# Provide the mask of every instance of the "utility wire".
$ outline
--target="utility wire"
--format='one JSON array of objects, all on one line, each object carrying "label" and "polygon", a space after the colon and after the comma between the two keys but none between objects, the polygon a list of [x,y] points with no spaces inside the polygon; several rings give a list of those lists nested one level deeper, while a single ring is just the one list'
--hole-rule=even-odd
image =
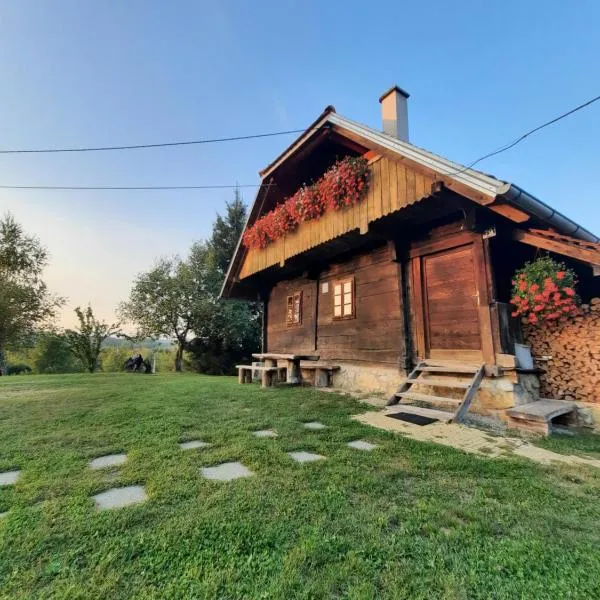
[{"label": "utility wire", "polygon": [[276,184],[272,183],[267,183],[263,184],[249,184],[215,185],[201,185],[179,186],[77,186],[17,185],[0,185],[0,189],[27,190],[112,190],[142,190],[146,191],[151,190],[198,190],[221,189],[249,188],[268,187]]},{"label": "utility wire", "polygon": [[279,136],[300,133],[305,131],[305,129],[299,129],[297,130],[291,130],[257,134],[242,136],[237,136],[217,138],[180,141],[145,144],[92,147],[56,148],[28,149],[8,149],[0,150],[0,154],[23,154],[46,153],[66,153],[89,152],[145,149],[152,148],[183,146],[208,144],[255,139]]},{"label": "utility wire", "polygon": [[568,111],[528,131],[509,144],[485,155],[475,160],[465,167],[457,171],[442,174],[445,176],[450,176],[460,174],[470,169],[470,168],[486,159],[504,152],[512,148],[531,135],[550,125],[555,123],[588,106],[600,100],[600,95],[599,95]]},{"label": "utility wire", "polygon": [[[72,186],[0,185],[0,189],[47,190],[187,190],[243,188],[269,186],[274,183],[265,184],[219,185],[173,186]],[[304,130],[290,130],[290,131],[226,138],[219,138],[211,140],[197,140],[193,141],[131,146],[117,146],[97,148],[62,149],[32,150],[0,150],[0,154],[15,153],[58,152],[73,152],[145,148],[167,146],[197,144],[239,140],[303,132]],[[500,148],[481,157],[459,170],[442,174],[440,176],[451,176],[461,174],[486,159],[506,151],[512,148],[528,137],[546,127],[557,122],[578,111],[600,100],[600,96],[596,96],[582,104],[528,131],[509,144]]]}]

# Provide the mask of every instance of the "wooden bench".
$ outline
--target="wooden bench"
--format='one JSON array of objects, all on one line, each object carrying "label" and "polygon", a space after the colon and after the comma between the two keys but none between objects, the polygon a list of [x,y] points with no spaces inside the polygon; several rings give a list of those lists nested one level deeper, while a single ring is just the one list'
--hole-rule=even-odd
[{"label": "wooden bench", "polygon": [[265,362],[264,363],[266,367],[274,367],[278,366],[278,361],[286,361],[287,365],[287,382],[294,385],[301,383],[300,361],[318,361],[319,355],[303,354],[264,353],[256,353],[251,356]]},{"label": "wooden bench", "polygon": [[333,372],[342,368],[338,365],[334,365],[323,363],[314,362],[312,363],[300,365],[300,370],[314,371],[314,387],[319,388],[324,387],[328,387],[331,385]]},{"label": "wooden bench", "polygon": [[286,367],[273,367],[246,365],[236,365],[238,372],[238,382],[241,384],[252,383],[252,371],[260,371],[262,374],[262,387],[273,387],[279,380],[284,381],[287,370]]}]

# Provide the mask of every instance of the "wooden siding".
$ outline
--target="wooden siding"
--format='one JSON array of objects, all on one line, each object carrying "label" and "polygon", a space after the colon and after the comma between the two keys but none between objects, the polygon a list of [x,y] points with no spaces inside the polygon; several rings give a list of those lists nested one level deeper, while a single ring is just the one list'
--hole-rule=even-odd
[{"label": "wooden siding", "polygon": [[[392,255],[388,245],[367,253],[358,255],[344,262],[331,265],[322,275],[319,281],[317,352],[323,360],[346,360],[384,363],[396,365],[401,364],[404,358],[404,339],[398,264],[392,261]],[[354,277],[355,303],[355,317],[350,319],[334,320],[333,315],[333,288],[335,281]],[[323,283],[327,283],[328,293],[323,293]]]},{"label": "wooden siding", "polygon": [[242,279],[276,264],[282,264],[289,258],[353,230],[359,229],[365,234],[369,223],[405,207],[430,195],[433,178],[406,167],[402,161],[395,161],[386,157],[381,157],[370,164],[370,183],[366,195],[357,205],[336,211],[332,211],[313,221],[302,223],[296,231],[262,249],[253,249],[248,251],[238,276]]},{"label": "wooden siding", "polygon": [[[315,352],[315,297],[317,282],[303,278],[298,278],[293,280],[279,282],[272,290],[268,300],[267,325],[267,351],[288,353],[295,352]],[[297,292],[302,292],[302,320],[300,325],[287,326],[286,320],[287,297]]]}]

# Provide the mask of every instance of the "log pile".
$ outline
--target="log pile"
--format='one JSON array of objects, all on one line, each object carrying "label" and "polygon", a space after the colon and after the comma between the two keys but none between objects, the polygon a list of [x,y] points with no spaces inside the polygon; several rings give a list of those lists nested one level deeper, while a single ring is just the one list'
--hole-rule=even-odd
[{"label": "log pile", "polygon": [[580,315],[567,322],[550,325],[544,324],[524,326],[525,342],[530,345],[537,365],[546,372],[540,375],[540,393],[541,397],[565,400],[600,403],[600,298],[593,298],[589,304],[582,305]]}]

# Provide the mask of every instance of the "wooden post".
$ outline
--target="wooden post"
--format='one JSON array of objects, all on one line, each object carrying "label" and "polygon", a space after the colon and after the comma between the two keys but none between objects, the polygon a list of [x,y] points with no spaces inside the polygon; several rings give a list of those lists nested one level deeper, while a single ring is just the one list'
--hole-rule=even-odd
[{"label": "wooden post", "polygon": [[271,374],[272,373],[267,370],[263,370],[262,373],[262,378],[261,387],[264,388],[270,387],[271,381]]},{"label": "wooden post", "polygon": [[287,381],[292,384],[296,384],[300,383],[301,379],[300,370],[299,360],[289,360],[287,367]]},{"label": "wooden post", "polygon": [[328,387],[329,383],[329,375],[327,369],[316,368],[315,371],[315,378],[314,387],[319,388]]}]

